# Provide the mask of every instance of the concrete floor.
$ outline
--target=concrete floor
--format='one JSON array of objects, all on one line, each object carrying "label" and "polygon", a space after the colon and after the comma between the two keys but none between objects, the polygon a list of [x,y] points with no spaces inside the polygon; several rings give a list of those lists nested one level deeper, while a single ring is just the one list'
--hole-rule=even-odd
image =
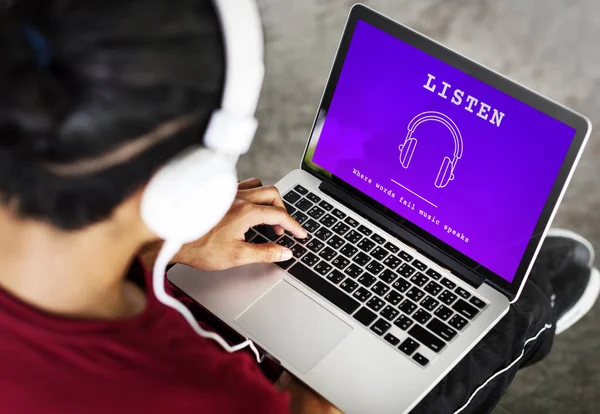
[{"label": "concrete floor", "polygon": [[[380,11],[560,102],[564,103],[587,115],[595,125],[600,121],[600,50],[597,41],[600,37],[600,2],[592,0],[374,0],[365,2]],[[298,165],[347,14],[354,0],[258,0],[265,26],[267,75],[258,115],[262,124],[253,151],[241,161],[240,176],[259,176],[267,183],[273,183],[285,173]],[[520,373],[495,413],[600,413],[600,400],[596,395],[600,387],[600,324],[595,322],[600,315],[599,304],[585,319],[557,339],[551,356],[541,363]],[[600,150],[600,143],[594,133],[591,139],[554,224],[574,229],[590,239],[596,246],[600,246],[600,191],[599,187],[600,165],[596,160]]]}]

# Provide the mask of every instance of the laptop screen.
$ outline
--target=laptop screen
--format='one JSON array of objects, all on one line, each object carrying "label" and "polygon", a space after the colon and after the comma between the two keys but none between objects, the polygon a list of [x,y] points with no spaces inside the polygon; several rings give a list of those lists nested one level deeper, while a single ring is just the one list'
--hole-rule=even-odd
[{"label": "laptop screen", "polygon": [[312,162],[378,202],[509,282],[513,279],[575,135],[575,129],[359,19],[356,26],[329,108],[324,116]]}]

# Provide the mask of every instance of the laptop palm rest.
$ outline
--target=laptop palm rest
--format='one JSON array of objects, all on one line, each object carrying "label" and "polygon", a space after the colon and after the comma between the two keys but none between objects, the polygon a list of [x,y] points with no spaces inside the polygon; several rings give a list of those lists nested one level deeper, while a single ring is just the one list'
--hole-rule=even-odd
[{"label": "laptop palm rest", "polygon": [[303,374],[308,372],[332,350],[354,329],[287,282],[282,281],[271,289],[249,308],[235,319],[235,323],[251,335],[253,339],[267,348],[279,359],[287,363]]}]

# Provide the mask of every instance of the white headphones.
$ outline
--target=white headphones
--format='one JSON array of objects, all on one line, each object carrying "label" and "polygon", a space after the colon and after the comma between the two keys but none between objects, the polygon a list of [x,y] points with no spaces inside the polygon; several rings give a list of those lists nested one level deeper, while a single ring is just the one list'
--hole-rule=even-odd
[{"label": "white headphones", "polygon": [[192,148],[163,167],[153,176],[143,194],[141,204],[141,216],[147,226],[165,242],[153,268],[153,282],[155,295],[163,303],[179,312],[199,335],[215,340],[229,353],[250,345],[260,362],[260,354],[249,340],[232,348],[218,335],[202,330],[186,307],[166,293],[164,289],[164,274],[167,265],[183,244],[197,240],[206,234],[224,217],[234,200],[237,192],[237,177],[235,165],[239,156],[247,152],[253,140],[258,124],[254,117],[264,76],[263,47],[263,36],[259,13],[254,0],[213,0],[221,25],[226,51],[226,69],[224,93],[221,108],[213,112],[204,137],[204,147]]}]

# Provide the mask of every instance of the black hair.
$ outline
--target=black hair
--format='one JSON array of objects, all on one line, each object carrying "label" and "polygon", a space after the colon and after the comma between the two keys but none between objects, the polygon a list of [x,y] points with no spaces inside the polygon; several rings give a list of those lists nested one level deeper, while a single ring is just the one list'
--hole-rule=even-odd
[{"label": "black hair", "polygon": [[[222,37],[215,10],[209,0],[20,0],[15,0],[3,8],[0,0],[0,203],[11,208],[22,217],[45,221],[63,229],[77,229],[109,218],[115,207],[146,183],[157,168],[190,145],[200,143],[211,113],[220,104],[223,88],[225,63]],[[196,114],[198,121],[184,131],[153,146],[129,161],[96,173],[67,177],[54,174],[43,165],[66,163],[101,155],[116,147],[147,133],[162,123],[188,114]],[[26,34],[31,27],[44,38],[50,58],[47,62],[40,62],[40,54]]]}]

